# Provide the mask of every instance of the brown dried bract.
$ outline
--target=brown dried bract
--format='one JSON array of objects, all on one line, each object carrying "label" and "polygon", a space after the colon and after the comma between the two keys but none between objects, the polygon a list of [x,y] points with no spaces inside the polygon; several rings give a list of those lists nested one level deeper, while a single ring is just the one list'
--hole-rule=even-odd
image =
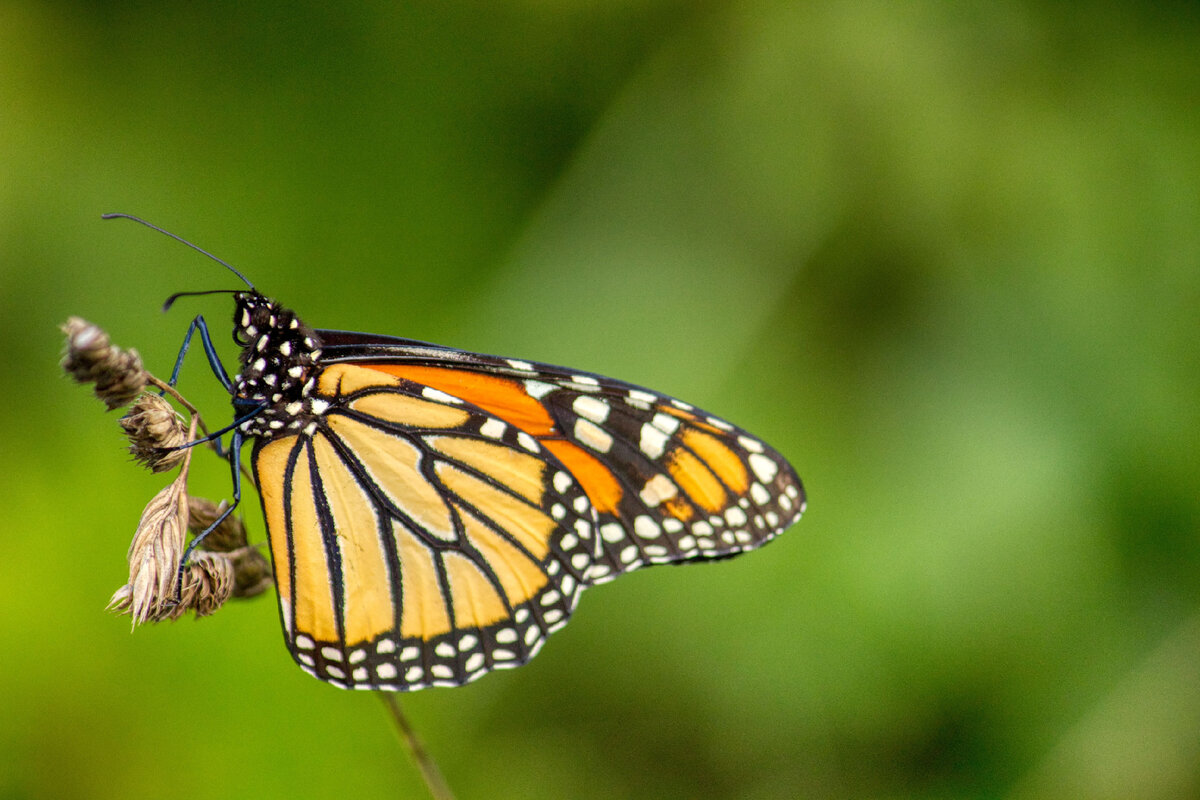
[{"label": "brown dried bract", "polygon": [[198,618],[212,614],[230,598],[234,587],[234,569],[233,560],[229,554],[198,551],[191,556],[191,562],[184,570],[179,603],[172,608],[169,618],[176,619],[193,609]]},{"label": "brown dried bract", "polygon": [[[206,535],[200,546],[208,551],[230,552],[246,546],[248,542],[246,530],[242,519],[231,514],[224,519],[220,524]],[[191,497],[189,501],[189,517],[188,526],[193,535],[198,535],[208,529],[228,508],[228,503],[223,500],[219,504],[205,498]]]},{"label": "brown dried bract", "polygon": [[[234,585],[232,596],[236,598],[250,597],[263,593],[273,582],[269,563],[264,555],[255,547],[249,546],[245,527],[241,518],[230,515],[204,537],[199,546],[204,550],[229,554],[234,568]],[[189,502],[189,529],[194,535],[198,535],[207,529],[229,507],[225,500],[217,504],[205,498],[190,497]]]},{"label": "brown dried bract", "polygon": [[145,508],[128,552],[129,578],[127,585],[116,591],[108,608],[130,614],[134,626],[147,622],[168,618],[174,605],[178,580],[178,568],[183,553],[187,519],[186,469],[172,483],[157,494]]},{"label": "brown dried bract", "polygon": [[233,598],[246,598],[256,596],[267,590],[273,583],[270,564],[261,551],[256,547],[248,546],[229,553],[234,565],[234,579]]},{"label": "brown dried bract", "polygon": [[99,327],[78,317],[71,317],[61,328],[67,337],[67,347],[62,362],[63,370],[80,383],[95,383],[94,392],[106,405],[109,410],[128,404],[138,396],[149,382],[139,355],[133,350],[127,351],[113,345],[107,334]]},{"label": "brown dried bract", "polygon": [[177,466],[184,460],[185,452],[181,447],[189,440],[181,418],[167,401],[154,393],[144,393],[120,421],[120,425],[125,431],[130,443],[129,449],[134,459],[154,472],[164,472]]}]

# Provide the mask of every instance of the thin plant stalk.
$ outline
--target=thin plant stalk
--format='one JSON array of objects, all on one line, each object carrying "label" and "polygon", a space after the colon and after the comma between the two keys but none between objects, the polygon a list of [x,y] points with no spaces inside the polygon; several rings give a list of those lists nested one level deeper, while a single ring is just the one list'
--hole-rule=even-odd
[{"label": "thin plant stalk", "polygon": [[395,693],[391,692],[376,692],[387,709],[402,743],[419,770],[422,778],[433,800],[454,800],[454,796],[436,764],[408,720],[401,707]]}]

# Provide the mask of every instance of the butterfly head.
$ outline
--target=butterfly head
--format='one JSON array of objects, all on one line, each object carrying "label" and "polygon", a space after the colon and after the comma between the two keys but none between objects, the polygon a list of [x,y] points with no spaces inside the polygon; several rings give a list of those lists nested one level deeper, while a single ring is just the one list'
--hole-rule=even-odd
[{"label": "butterfly head", "polygon": [[234,340],[242,348],[240,356],[241,370],[234,380],[234,402],[274,406],[305,398],[311,391],[315,381],[313,372],[321,353],[320,338],[289,309],[255,291],[235,293]]}]

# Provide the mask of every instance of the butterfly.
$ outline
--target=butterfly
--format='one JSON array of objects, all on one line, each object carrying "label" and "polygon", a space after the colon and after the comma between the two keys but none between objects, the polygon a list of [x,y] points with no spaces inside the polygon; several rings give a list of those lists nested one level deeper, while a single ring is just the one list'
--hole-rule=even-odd
[{"label": "butterfly", "polygon": [[724,559],[763,545],[798,520],[806,505],[802,483],[787,460],[755,436],[692,405],[630,383],[548,364],[484,355],[408,339],[309,327],[291,310],[251,288],[234,292],[234,341],[241,347],[239,373],[225,378],[201,317],[195,322],[215,370],[232,395],[235,417],[230,453],[235,475],[241,442],[252,441],[251,463],[264,513],[286,646],[302,669],[339,688],[399,691],[466,684],[493,670],[523,666],[569,618],[583,590],[646,565]]}]

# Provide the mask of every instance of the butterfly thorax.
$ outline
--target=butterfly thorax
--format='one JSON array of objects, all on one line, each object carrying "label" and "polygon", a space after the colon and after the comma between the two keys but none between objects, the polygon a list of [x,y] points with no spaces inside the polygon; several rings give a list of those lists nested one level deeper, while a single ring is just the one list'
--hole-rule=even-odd
[{"label": "butterfly thorax", "polygon": [[242,347],[240,355],[240,372],[234,376],[233,395],[236,418],[246,417],[246,410],[262,408],[239,426],[243,434],[267,439],[300,431],[311,422],[316,410],[310,397],[315,385],[315,368],[321,353],[321,339],[290,310],[255,292],[240,292],[235,295],[234,341]]}]

